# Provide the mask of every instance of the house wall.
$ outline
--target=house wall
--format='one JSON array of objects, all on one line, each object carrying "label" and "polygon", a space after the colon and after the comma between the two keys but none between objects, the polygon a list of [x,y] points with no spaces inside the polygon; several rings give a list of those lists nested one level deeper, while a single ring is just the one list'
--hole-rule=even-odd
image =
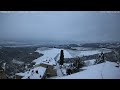
[{"label": "house wall", "polygon": [[38,65],[46,68],[45,76],[47,76],[48,73],[49,75],[49,77],[56,76],[57,76],[57,75],[56,71],[52,65],[42,64],[40,64]]},{"label": "house wall", "polygon": [[21,79],[23,76],[16,75],[16,77],[15,75],[16,79]]},{"label": "house wall", "polygon": [[2,72],[0,72],[0,79],[7,79],[7,77],[4,71]]}]

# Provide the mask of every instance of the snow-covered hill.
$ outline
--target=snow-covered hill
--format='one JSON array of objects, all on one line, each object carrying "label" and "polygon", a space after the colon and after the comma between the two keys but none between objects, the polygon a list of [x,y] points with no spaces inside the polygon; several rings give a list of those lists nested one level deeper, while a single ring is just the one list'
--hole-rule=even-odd
[{"label": "snow-covered hill", "polygon": [[[49,77],[52,79],[120,79],[120,68],[116,67],[117,64],[116,63],[107,61],[103,63],[94,65],[95,59],[89,60],[90,61],[85,61],[85,62],[87,65],[87,67],[82,67],[83,71],[80,71],[80,72],[65,76],[63,74],[62,70],[57,62],[58,61],[60,57],[60,53],[61,49],[54,48],[51,48],[43,50],[39,49],[35,51],[43,54],[44,54],[44,55],[34,60],[35,64],[36,65],[43,63],[51,65],[55,65],[54,67],[56,68],[57,76],[55,77]],[[30,71],[24,73],[24,76],[23,73],[19,73],[17,74],[25,77],[22,79],[27,79],[29,77],[31,79],[40,79],[40,75],[39,74],[42,74],[41,76],[44,74],[40,71],[42,70],[43,72],[43,68],[45,72],[45,68],[40,67],[38,68],[33,68],[36,70],[38,70],[38,74],[37,74],[33,75],[31,75],[31,72],[33,69],[30,69]],[[66,50],[64,49],[63,48],[64,52],[64,58],[72,58],[71,54]],[[90,52],[84,51],[88,54],[86,55],[91,54],[99,53],[97,51],[93,51],[92,53]]]},{"label": "snow-covered hill", "polygon": [[104,53],[108,53],[112,51],[111,49],[102,48],[100,49],[96,49],[88,48],[78,47],[82,49],[81,50],[77,49],[79,50],[68,50],[70,49],[66,50],[74,57],[79,56],[79,57],[92,55],[99,54],[102,52]]},{"label": "snow-covered hill", "polygon": [[86,67],[82,68],[83,69],[85,70],[74,74],[72,74],[67,76],[52,78],[53,79],[120,79],[120,68],[116,67],[117,64],[113,62],[109,62],[107,61],[104,63],[99,64]]}]

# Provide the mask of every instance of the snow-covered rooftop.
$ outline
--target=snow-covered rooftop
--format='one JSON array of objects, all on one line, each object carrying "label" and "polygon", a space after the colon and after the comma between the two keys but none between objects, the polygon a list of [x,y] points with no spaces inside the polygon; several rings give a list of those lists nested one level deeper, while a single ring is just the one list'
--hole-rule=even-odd
[{"label": "snow-covered rooftop", "polygon": [[43,58],[42,58],[36,62],[36,66],[38,64],[44,63],[43,64],[53,65],[56,65],[56,63],[54,59],[54,58],[49,57],[45,57]]},{"label": "snow-covered rooftop", "polygon": [[[48,64],[51,65],[56,65],[55,58],[57,56],[56,60],[57,59],[59,59],[60,55],[59,54],[61,50],[62,49],[52,48],[51,49],[42,51],[37,50],[37,52],[44,54],[42,57],[38,58],[33,61],[34,63],[35,61],[36,65],[42,63]],[[68,51],[64,50],[64,58],[72,58],[72,57],[69,53]]]},{"label": "snow-covered rooftop", "polygon": [[[46,70],[46,68],[42,67],[36,67],[32,69],[29,71],[24,72],[26,73],[18,73],[15,75],[23,76],[22,80],[23,79],[41,79],[43,76]],[[38,71],[38,73],[35,72]]]}]

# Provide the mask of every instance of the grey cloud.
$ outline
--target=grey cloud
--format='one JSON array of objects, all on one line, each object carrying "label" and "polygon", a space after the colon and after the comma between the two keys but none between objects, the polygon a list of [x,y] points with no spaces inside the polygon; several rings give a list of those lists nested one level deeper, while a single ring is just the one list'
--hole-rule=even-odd
[{"label": "grey cloud", "polygon": [[14,12],[16,13],[0,13],[0,39],[11,39],[36,40],[66,40],[85,41],[99,41],[106,40],[104,41],[111,40],[119,40],[120,42],[119,34],[120,36],[120,14],[118,13],[108,13],[96,12],[84,11],[86,12],[80,11],[42,11],[40,12],[22,13]]}]

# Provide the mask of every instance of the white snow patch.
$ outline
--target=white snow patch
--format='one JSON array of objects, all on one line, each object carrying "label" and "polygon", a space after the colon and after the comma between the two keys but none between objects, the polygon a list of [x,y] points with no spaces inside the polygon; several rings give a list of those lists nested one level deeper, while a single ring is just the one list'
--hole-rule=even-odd
[{"label": "white snow patch", "polygon": [[28,53],[31,54],[33,53]]},{"label": "white snow patch", "polygon": [[24,62],[13,59],[12,62],[17,64],[21,64],[19,65],[24,64]]},{"label": "white snow patch", "polygon": [[60,70],[60,66],[57,62],[56,71],[57,69],[57,75],[58,77],[62,77],[63,75],[61,68]]},{"label": "white snow patch", "polygon": [[63,75],[66,75],[66,69],[64,68],[62,68],[62,71]]},{"label": "white snow patch", "polygon": [[96,59],[90,59],[92,60],[88,60],[84,61],[87,66],[91,66],[91,65],[95,64]]},{"label": "white snow patch", "polygon": [[16,75],[20,76],[24,76],[23,77],[28,73],[30,72],[28,71],[24,73],[16,73]]},{"label": "white snow patch", "polygon": [[5,69],[6,63],[3,63],[2,67],[4,70],[5,72]]}]

